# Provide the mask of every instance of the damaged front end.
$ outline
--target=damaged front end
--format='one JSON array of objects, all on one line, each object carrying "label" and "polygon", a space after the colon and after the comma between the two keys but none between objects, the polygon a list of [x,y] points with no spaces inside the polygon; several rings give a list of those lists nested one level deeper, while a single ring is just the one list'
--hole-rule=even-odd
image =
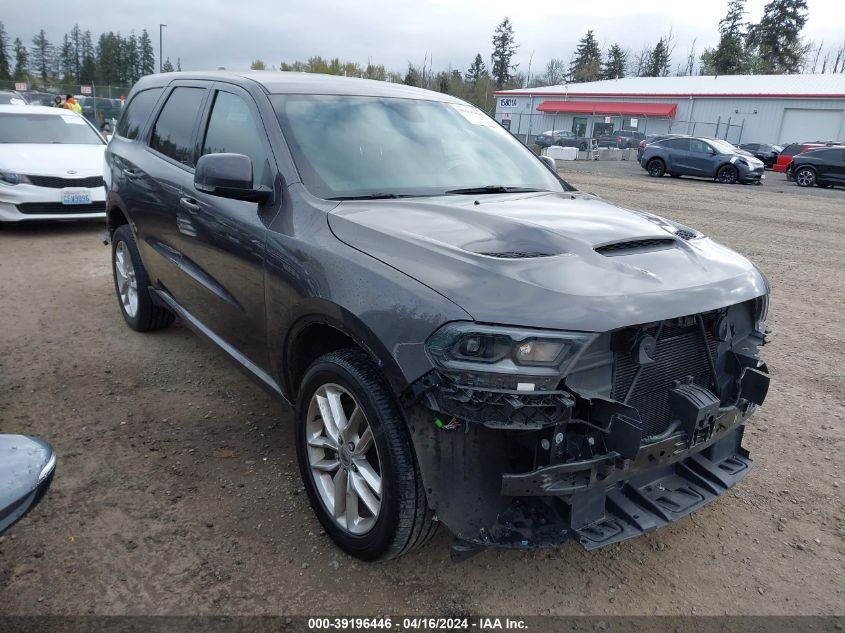
[{"label": "damaged front end", "polygon": [[649,532],[683,516],[720,496],[748,473],[752,463],[741,443],[745,423],[765,398],[769,383],[768,369],[758,357],[758,348],[765,342],[766,296],[725,308],[600,334],[536,331],[463,323],[444,326],[429,341],[429,353],[437,368],[413,384],[406,395],[412,433],[430,503],[455,537],[451,554],[458,560],[486,547],[529,548],[556,546],[573,535],[589,550]]}]

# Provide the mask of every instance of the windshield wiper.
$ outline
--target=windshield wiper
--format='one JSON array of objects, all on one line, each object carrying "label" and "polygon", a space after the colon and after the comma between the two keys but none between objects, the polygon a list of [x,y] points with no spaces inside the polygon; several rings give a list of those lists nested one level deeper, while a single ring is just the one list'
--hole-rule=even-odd
[{"label": "windshield wiper", "polygon": [[408,194],[401,194],[377,192],[375,193],[364,194],[358,195],[340,196],[327,198],[327,200],[334,200],[338,201],[349,200],[366,200],[387,199],[391,199],[405,197],[416,197]]},{"label": "windshield wiper", "polygon": [[444,191],[445,195],[461,195],[484,194],[509,193],[521,193],[547,191],[542,189],[513,186],[493,185],[486,185],[488,186],[462,188]]}]

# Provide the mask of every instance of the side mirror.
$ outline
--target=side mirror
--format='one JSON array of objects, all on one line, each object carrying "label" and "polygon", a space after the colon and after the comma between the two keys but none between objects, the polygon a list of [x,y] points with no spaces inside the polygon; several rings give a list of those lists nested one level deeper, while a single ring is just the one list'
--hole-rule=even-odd
[{"label": "side mirror", "polygon": [[552,158],[546,155],[543,155],[538,158],[554,173],[557,174],[557,168],[555,159]]},{"label": "side mirror", "polygon": [[0,435],[0,535],[20,519],[40,501],[49,487],[55,470],[56,458],[52,446],[40,439],[18,435]]},{"label": "side mirror", "polygon": [[268,201],[272,195],[271,189],[265,186],[253,187],[253,176],[251,159],[245,155],[230,153],[220,153],[203,155],[199,159],[195,168],[194,185],[197,190],[208,194],[226,198],[261,203]]}]

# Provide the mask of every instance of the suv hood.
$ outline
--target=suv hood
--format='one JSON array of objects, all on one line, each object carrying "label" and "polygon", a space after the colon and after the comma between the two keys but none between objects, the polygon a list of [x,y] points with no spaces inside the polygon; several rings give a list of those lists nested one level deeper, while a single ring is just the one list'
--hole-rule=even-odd
[{"label": "suv hood", "polygon": [[[747,259],[705,237],[687,240],[674,237],[674,226],[655,215],[620,208],[587,194],[572,192],[485,196],[455,196],[401,200],[345,201],[329,213],[329,225],[338,239],[411,276],[456,303],[477,321],[525,326],[588,331],[601,331],[701,312],[743,301],[767,293],[767,281]],[[655,239],[671,241],[616,248],[603,254],[593,249],[604,245]]]}]

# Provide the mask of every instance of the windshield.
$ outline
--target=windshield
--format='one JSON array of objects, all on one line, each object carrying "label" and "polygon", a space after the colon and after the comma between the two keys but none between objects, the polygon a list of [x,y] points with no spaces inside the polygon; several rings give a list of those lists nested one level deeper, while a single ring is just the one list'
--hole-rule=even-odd
[{"label": "windshield", "polygon": [[732,154],[739,153],[736,147],[729,143],[718,139],[707,139],[708,143],[713,146],[716,151],[721,154]]},{"label": "windshield", "polygon": [[95,145],[104,143],[83,117],[71,112],[59,115],[31,113],[0,113],[0,143],[37,144],[78,144]]},{"label": "windshield", "polygon": [[487,115],[470,105],[413,99],[326,95],[272,95],[271,99],[303,183],[315,195],[325,198],[443,195],[450,193],[497,193],[509,190],[563,191],[570,188],[557,178],[523,145]]}]

